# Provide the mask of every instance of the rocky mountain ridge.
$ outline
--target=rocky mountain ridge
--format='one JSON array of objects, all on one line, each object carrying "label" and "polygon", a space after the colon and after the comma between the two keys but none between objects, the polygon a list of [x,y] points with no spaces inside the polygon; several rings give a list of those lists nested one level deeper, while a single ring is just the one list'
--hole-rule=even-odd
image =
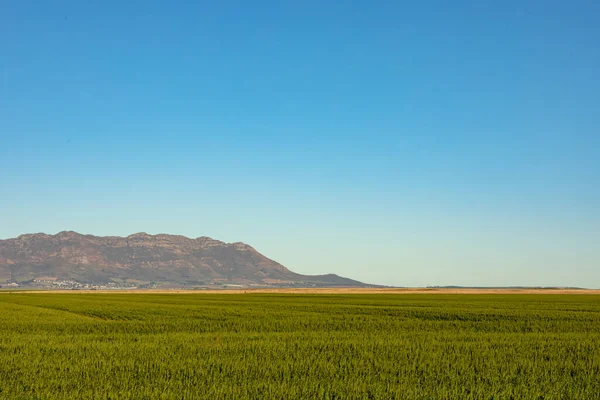
[{"label": "rocky mountain ridge", "polygon": [[311,276],[294,273],[282,265],[264,256],[246,243],[227,243],[207,237],[190,238],[177,235],[137,233],[126,237],[110,236],[103,237],[81,234],[71,231],[64,231],[54,235],[42,233],[20,235],[16,238],[0,240],[0,283],[27,284],[61,282],[73,282],[84,285],[102,285],[146,287],[169,286],[222,286],[226,285],[247,286],[366,286],[360,282],[330,274]]}]

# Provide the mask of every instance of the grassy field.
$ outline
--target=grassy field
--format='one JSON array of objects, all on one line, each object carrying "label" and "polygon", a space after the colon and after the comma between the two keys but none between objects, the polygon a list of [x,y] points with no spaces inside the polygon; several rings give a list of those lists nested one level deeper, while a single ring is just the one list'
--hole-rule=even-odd
[{"label": "grassy field", "polygon": [[220,294],[90,294],[0,293],[0,399],[347,399],[600,399],[600,295],[412,295]]}]

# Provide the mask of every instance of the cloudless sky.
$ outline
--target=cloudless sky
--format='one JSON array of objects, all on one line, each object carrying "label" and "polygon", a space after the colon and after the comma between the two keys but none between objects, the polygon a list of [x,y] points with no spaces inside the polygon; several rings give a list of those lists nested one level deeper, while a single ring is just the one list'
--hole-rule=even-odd
[{"label": "cloudless sky", "polygon": [[97,235],[127,235],[139,231],[213,237],[225,241],[243,241],[295,271],[308,274],[333,273],[373,283],[407,286],[440,285],[547,285],[600,287],[600,3],[596,1],[310,1],[51,1],[0,1],[0,239],[33,232],[55,233],[66,229]]}]

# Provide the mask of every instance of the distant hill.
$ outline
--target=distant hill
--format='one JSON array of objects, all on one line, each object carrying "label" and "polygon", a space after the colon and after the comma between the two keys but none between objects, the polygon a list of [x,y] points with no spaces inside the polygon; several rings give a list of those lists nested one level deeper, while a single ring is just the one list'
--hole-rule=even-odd
[{"label": "distant hill", "polygon": [[518,290],[524,289],[522,290],[588,290],[585,288],[580,287],[564,286],[428,286],[425,288],[432,289],[481,289],[483,290],[488,289],[493,290],[497,289]]},{"label": "distant hill", "polygon": [[43,282],[56,285],[56,282],[71,281],[89,285],[176,286],[219,286],[223,285],[321,287],[349,286],[362,287],[370,285],[332,274],[311,276],[294,273],[282,265],[262,255],[249,245],[242,243],[226,243],[206,237],[193,239],[182,236],[139,233],[124,237],[100,237],[67,231],[52,235],[40,233],[22,235],[14,239],[0,240],[0,283],[33,284]]}]

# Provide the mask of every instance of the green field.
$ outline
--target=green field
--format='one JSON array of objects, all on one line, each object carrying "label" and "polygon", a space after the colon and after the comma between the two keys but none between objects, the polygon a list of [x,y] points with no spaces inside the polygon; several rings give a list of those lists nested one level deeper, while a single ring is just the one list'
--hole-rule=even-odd
[{"label": "green field", "polygon": [[0,293],[0,399],[347,399],[600,399],[600,295],[421,295],[163,294],[74,294]]}]

